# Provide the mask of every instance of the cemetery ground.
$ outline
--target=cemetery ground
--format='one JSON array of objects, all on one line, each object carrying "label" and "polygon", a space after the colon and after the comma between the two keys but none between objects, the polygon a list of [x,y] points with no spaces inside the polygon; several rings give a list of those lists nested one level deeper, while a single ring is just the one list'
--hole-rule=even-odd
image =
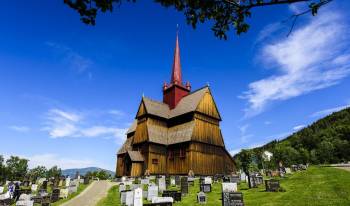
[{"label": "cemetery ground", "polygon": [[[266,192],[264,184],[256,188],[249,189],[247,183],[243,182],[240,183],[238,190],[243,193],[244,202],[246,206],[284,206],[293,205],[324,206],[346,206],[350,205],[350,173],[349,171],[328,167],[320,167],[312,166],[307,169],[308,170],[295,172],[294,173],[283,178],[278,178],[282,187],[287,191],[283,192]],[[181,202],[174,203],[175,206],[190,205],[201,205],[197,203],[197,194],[199,191],[199,180],[195,180],[195,185],[189,187],[189,194],[183,197]],[[109,191],[107,196],[98,202],[97,206],[111,206],[120,205],[120,196],[118,186],[113,186]],[[211,206],[221,205],[221,183],[213,183],[212,188],[212,192],[206,193],[207,197],[207,201],[206,205]],[[169,190],[179,190],[179,187],[172,186]],[[143,203],[148,203],[145,199]]]}]

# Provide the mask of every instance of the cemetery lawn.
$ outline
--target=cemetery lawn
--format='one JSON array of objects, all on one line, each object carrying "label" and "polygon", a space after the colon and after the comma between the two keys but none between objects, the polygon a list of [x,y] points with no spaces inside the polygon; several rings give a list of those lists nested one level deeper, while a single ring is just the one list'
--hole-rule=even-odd
[{"label": "cemetery lawn", "polygon": [[57,206],[62,204],[70,200],[78,195],[88,187],[91,183],[86,185],[84,184],[79,184],[79,186],[76,193],[73,193],[67,196],[69,197],[65,199],[62,199],[56,202],[51,204],[51,206]]},{"label": "cemetery lawn", "polygon": [[[350,206],[350,171],[327,167],[320,167],[312,166],[305,171],[301,171],[288,175],[284,178],[276,178],[280,180],[281,185],[287,192],[265,192],[265,186],[260,184],[259,188],[249,189],[246,183],[242,182],[239,186],[239,191],[243,193],[245,206],[319,206]],[[183,197],[181,202],[176,202],[173,206],[185,206],[196,205],[201,206],[197,203],[196,196],[199,191],[199,181],[195,180],[195,185],[189,187],[189,193],[187,196]],[[212,186],[212,192],[206,193],[207,197],[207,206],[221,206],[221,183],[214,183]],[[120,205],[118,186],[113,186],[109,191],[107,197],[101,200],[96,206],[109,206]],[[147,201],[143,200],[145,204]]]}]

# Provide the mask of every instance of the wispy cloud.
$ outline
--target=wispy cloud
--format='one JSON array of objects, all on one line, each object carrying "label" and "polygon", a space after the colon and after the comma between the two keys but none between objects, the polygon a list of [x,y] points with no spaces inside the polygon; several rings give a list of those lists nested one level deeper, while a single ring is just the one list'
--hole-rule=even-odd
[{"label": "wispy cloud", "polygon": [[318,111],[309,116],[314,118],[317,117],[317,118],[326,116],[330,114],[344,109],[350,107],[350,104],[346,104],[348,105],[339,106],[331,108],[326,109],[324,110]]},{"label": "wispy cloud", "polygon": [[247,129],[248,131],[249,125],[250,124],[244,124],[246,125],[239,126],[240,134],[240,139],[241,143],[246,143],[249,139],[249,138],[253,136],[252,134],[248,134]]},{"label": "wispy cloud", "polygon": [[[70,68],[79,73],[83,73],[89,70],[89,69],[93,64],[92,60],[88,58],[83,56],[76,51],[69,47],[68,46],[53,42],[45,42],[45,44],[51,48],[52,48],[57,52],[63,63],[69,65]],[[92,73],[88,71],[88,76],[90,80],[92,77]]]},{"label": "wispy cloud", "polygon": [[298,125],[293,127],[293,131],[298,131],[306,127],[306,125]]},{"label": "wispy cloud", "polygon": [[323,10],[317,17],[313,17],[307,25],[294,31],[289,38],[285,38],[281,39],[276,42],[263,45],[261,55],[263,63],[269,67],[276,69],[275,74],[266,78],[253,82],[249,84],[249,90],[245,92],[240,97],[248,101],[248,106],[245,111],[247,118],[258,114],[264,111],[268,105],[276,101],[281,101],[285,100],[338,84],[344,78],[350,74],[350,52],[348,49],[350,45],[350,31],[349,26],[342,20],[346,19],[338,11],[328,12]]},{"label": "wispy cloud", "polygon": [[[89,113],[78,112],[68,111],[60,109],[55,108],[48,111],[46,117],[45,126],[43,130],[48,132],[49,136],[53,138],[70,138],[79,137],[81,138],[86,137],[90,138],[97,137],[101,137],[106,138],[113,137],[119,140],[124,140],[127,128],[120,128],[113,126],[108,126],[100,124],[96,125],[97,119],[89,119],[89,114]],[[91,115],[90,118],[91,118],[95,115]]]},{"label": "wispy cloud", "polygon": [[9,129],[19,132],[26,132],[30,131],[30,128],[26,126],[21,126],[13,125],[8,127],[11,128]]}]

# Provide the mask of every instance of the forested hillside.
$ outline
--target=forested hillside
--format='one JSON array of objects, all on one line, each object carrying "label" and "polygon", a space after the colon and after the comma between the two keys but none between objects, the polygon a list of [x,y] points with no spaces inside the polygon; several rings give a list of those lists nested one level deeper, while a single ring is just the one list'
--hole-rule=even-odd
[{"label": "forested hillside", "polygon": [[264,163],[262,159],[262,153],[267,150],[273,153],[273,158],[271,162],[265,164],[271,167],[276,167],[278,162],[281,161],[286,165],[306,163],[317,164],[337,163],[350,161],[350,108],[348,108],[332,114],[295,133],[281,141],[273,141],[261,147],[250,150],[243,150],[234,157],[236,161],[237,166],[240,167],[243,161],[247,161],[247,153],[252,164],[260,167]]}]

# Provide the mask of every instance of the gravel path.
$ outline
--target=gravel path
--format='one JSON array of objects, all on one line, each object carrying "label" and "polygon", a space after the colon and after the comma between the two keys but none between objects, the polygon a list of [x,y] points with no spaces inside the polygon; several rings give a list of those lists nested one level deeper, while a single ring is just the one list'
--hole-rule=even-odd
[{"label": "gravel path", "polygon": [[115,183],[112,183],[108,181],[95,181],[90,185],[80,194],[71,200],[61,205],[62,206],[95,206],[98,201],[102,198],[106,196],[108,191]]}]

